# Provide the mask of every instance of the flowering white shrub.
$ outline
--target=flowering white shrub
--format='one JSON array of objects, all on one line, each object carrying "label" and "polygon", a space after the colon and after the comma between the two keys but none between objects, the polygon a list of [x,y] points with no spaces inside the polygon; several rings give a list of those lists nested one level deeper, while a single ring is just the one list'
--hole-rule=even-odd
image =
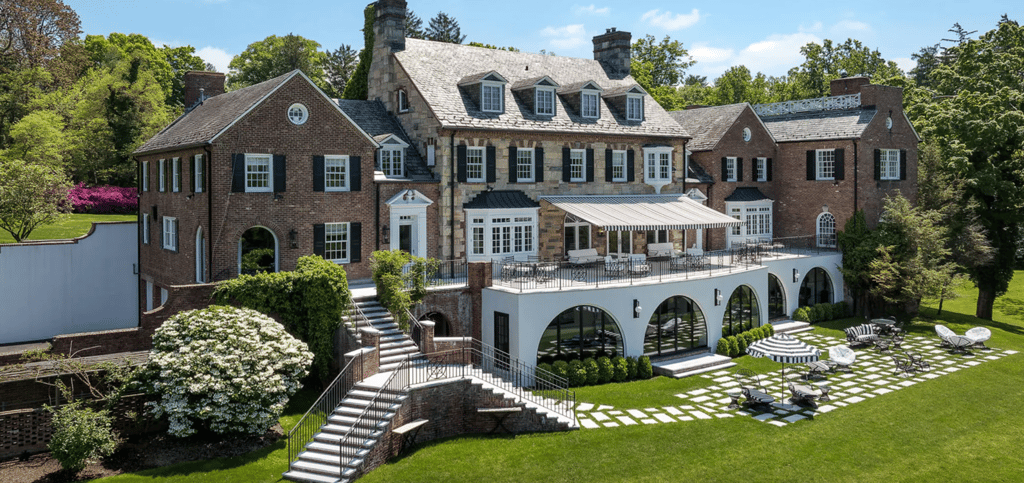
[{"label": "flowering white shrub", "polygon": [[260,434],[276,423],[288,400],[301,387],[299,380],[307,375],[313,356],[304,343],[290,336],[278,322],[254,310],[221,306],[212,306],[206,309],[181,312],[171,317],[155,332],[148,367],[148,390],[161,398],[152,404],[156,415],[168,415],[171,435],[183,437],[196,433],[195,424],[205,425],[217,433],[239,432]]}]

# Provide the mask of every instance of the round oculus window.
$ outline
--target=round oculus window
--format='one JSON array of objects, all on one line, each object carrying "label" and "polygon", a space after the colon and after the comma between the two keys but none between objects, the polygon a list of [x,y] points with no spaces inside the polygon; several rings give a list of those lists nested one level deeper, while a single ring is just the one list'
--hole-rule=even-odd
[{"label": "round oculus window", "polygon": [[308,120],[308,110],[302,103],[294,103],[288,109],[287,114],[289,121],[296,125],[302,125]]},{"label": "round oculus window", "polygon": [[886,125],[886,128],[891,130],[893,126],[893,122],[891,117],[887,117],[885,125]]},{"label": "round oculus window", "polygon": [[749,127],[743,129],[743,139],[746,143],[750,141],[752,136],[751,131]]}]

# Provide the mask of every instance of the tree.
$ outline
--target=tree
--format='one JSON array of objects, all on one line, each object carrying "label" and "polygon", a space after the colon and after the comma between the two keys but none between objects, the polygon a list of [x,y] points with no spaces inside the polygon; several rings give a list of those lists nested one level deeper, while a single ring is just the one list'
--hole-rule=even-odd
[{"label": "tree", "polygon": [[451,43],[460,44],[465,40],[466,36],[461,34],[461,30],[456,19],[443,12],[439,12],[435,17],[430,20],[427,28],[424,33],[424,37],[428,40]]},{"label": "tree", "polygon": [[843,230],[837,233],[838,246],[843,256],[843,263],[839,269],[843,275],[844,284],[850,291],[853,296],[854,306],[854,314],[870,314],[870,300],[869,295],[873,287],[870,264],[876,257],[878,244],[872,233],[867,227],[863,210],[857,210],[846,223]]},{"label": "tree", "polygon": [[358,53],[347,44],[343,44],[336,50],[328,53],[324,68],[325,72],[325,80],[329,87],[328,94],[332,97],[342,97],[346,87],[356,68],[358,63]]},{"label": "tree", "polygon": [[86,36],[84,47],[95,67],[113,71],[129,64],[137,64],[133,69],[149,73],[155,79],[163,94],[166,103],[174,105],[173,88],[175,74],[163,51],[155,47],[148,38],[140,34],[124,34],[114,32],[106,38],[96,35],[90,35]]},{"label": "tree", "polygon": [[43,67],[34,67],[30,68],[18,69],[0,73],[0,149],[7,147],[11,141],[9,135],[11,127],[30,111],[30,102],[43,94],[52,80],[52,76]]},{"label": "tree", "polygon": [[1013,276],[1013,262],[1024,219],[1024,158],[1024,90],[1020,76],[1024,68],[1024,29],[1012,22],[1002,22],[996,28],[975,39],[968,39],[950,48],[951,62],[937,66],[933,75],[936,92],[944,97],[926,106],[921,129],[925,137],[939,144],[946,169],[965,182],[961,202],[976,201],[978,220],[996,254],[991,262],[968,267],[970,278],[979,288],[976,316],[990,321],[995,298],[1006,291]]},{"label": "tree", "polygon": [[362,30],[364,38],[364,47],[359,54],[359,62],[355,70],[345,88],[343,95],[344,99],[359,100],[366,100],[368,95],[368,79],[369,71],[373,56],[373,49],[375,37],[373,27],[375,20],[375,13],[374,4],[370,3],[364,10],[364,26]]},{"label": "tree", "polygon": [[509,46],[510,47],[499,47],[494,45],[477,42],[470,42],[466,45],[472,46],[491,49],[496,50],[508,51],[513,52],[517,52],[521,51],[517,48]]},{"label": "tree", "polygon": [[64,121],[59,115],[52,111],[44,110],[30,112],[11,128],[11,147],[4,151],[0,157],[11,159],[20,159],[31,164],[46,165],[56,168],[63,168],[63,162],[65,154],[68,150],[68,141],[64,131]]},{"label": "tree", "polygon": [[172,106],[179,110],[191,106],[184,106],[184,75],[190,71],[202,71],[209,70],[210,65],[200,57],[195,54],[195,48],[191,46],[171,47],[163,45],[160,49],[171,68],[172,72],[172,78],[171,91],[167,101],[168,106]]},{"label": "tree", "polygon": [[15,68],[44,66],[48,61],[56,57],[63,44],[77,39],[80,33],[80,20],[77,14],[60,0],[6,0],[0,3],[0,65]]},{"label": "tree", "polygon": [[60,168],[27,163],[18,159],[0,161],[0,228],[10,233],[17,243],[26,239],[34,229],[41,225],[54,223],[66,217],[69,206],[67,194],[71,184]]},{"label": "tree", "polygon": [[327,60],[327,54],[319,51],[320,43],[292,34],[281,37],[272,35],[251,44],[241,53],[235,56],[229,63],[230,72],[227,78],[230,89],[236,89],[257,84],[298,69],[305,73],[319,88],[327,90],[327,85],[325,81],[324,66]]},{"label": "tree", "polygon": [[405,23],[405,36],[408,38],[421,39],[425,39],[425,33],[423,29],[423,20],[415,14],[412,10],[408,10],[407,13]]},{"label": "tree", "polygon": [[819,97],[830,95],[830,81],[844,76],[863,75],[883,79],[897,76],[902,77],[903,73],[893,61],[886,61],[877,50],[871,50],[858,40],[848,39],[842,44],[835,44],[826,38],[821,44],[809,43],[800,49],[805,58],[801,66],[792,68],[788,74],[791,82],[796,82],[800,98]]},{"label": "tree", "polygon": [[940,50],[940,44],[933,44],[935,45],[923,47],[918,53],[911,54],[911,59],[916,61],[916,66],[910,70],[909,74],[913,79],[916,85],[923,87],[930,87],[932,83],[931,75],[934,70],[939,64],[942,58],[942,54]]},{"label": "tree", "polygon": [[[631,60],[634,67],[638,64],[649,63],[651,87],[658,86],[669,86],[675,88],[685,77],[685,70],[695,64],[681,42],[672,40],[667,36],[658,44],[653,35],[647,35],[632,44],[631,51]],[[646,90],[650,86],[644,86]]]}]

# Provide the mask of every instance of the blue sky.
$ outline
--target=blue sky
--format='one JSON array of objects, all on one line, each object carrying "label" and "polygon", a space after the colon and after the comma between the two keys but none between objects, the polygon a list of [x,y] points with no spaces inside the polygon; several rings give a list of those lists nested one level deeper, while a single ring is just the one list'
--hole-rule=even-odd
[{"label": "blue sky", "polygon": [[[946,31],[957,21],[968,30],[991,30],[1003,13],[1024,22],[1019,0],[928,1],[924,7],[900,0],[844,2],[800,1],[750,2],[740,1],[693,4],[676,2],[520,0],[511,3],[471,0],[408,0],[409,8],[425,21],[442,11],[455,17],[467,39],[532,52],[543,50],[571,57],[592,58],[592,37],[611,27],[632,32],[634,40],[649,33],[659,39],[667,35],[682,42],[698,63],[687,72],[714,79],[730,66],[745,65],[752,71],[779,76],[803,61],[798,49],[807,43],[855,38],[907,70],[914,65],[909,57],[921,48],[952,36]],[[80,16],[85,34],[141,33],[158,45],[193,45],[201,56],[225,73],[229,60],[251,43],[272,35],[296,34],[317,41],[326,49],[335,49],[343,43],[362,48],[362,10],[369,1],[280,0],[65,0]]]}]

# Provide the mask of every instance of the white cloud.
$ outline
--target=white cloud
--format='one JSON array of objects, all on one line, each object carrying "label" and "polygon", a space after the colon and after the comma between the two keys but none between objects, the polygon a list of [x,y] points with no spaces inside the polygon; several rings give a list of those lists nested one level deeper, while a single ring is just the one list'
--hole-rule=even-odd
[{"label": "white cloud", "polygon": [[669,31],[677,30],[689,27],[699,22],[700,16],[698,9],[693,9],[690,14],[677,14],[673,15],[669,10],[663,13],[658,9],[647,11],[641,18],[641,20],[649,23],[650,25],[663,28]]},{"label": "white cloud", "polygon": [[734,65],[744,65],[754,74],[761,71],[767,75],[783,75],[789,68],[800,65],[804,59],[799,49],[810,42],[822,43],[821,39],[811,33],[799,32],[798,33],[781,35],[771,35],[766,39],[749,45],[740,52],[732,63]]},{"label": "white cloud", "polygon": [[687,50],[691,57],[699,63],[705,63],[716,64],[726,62],[734,56],[734,49],[712,47],[704,43],[699,43]]},{"label": "white cloud", "polygon": [[830,28],[830,32],[833,37],[852,37],[861,36],[872,31],[872,27],[868,24],[863,22],[852,20],[842,20]]},{"label": "white cloud", "polygon": [[228,65],[233,57],[234,56],[219,48],[209,46],[197,49],[196,54],[205,61],[214,65],[217,71],[223,73],[228,73]]},{"label": "white cloud", "polygon": [[901,69],[906,73],[917,66],[917,62],[910,58],[893,58],[888,60],[894,61],[898,66]]},{"label": "white cloud", "polygon": [[607,16],[610,12],[610,7],[601,7],[599,8],[592,4],[587,6],[574,5],[572,10],[575,15],[592,15]]},{"label": "white cloud", "polygon": [[569,50],[586,44],[589,40],[585,31],[583,24],[576,24],[559,27],[546,27],[540,32],[542,36],[551,37],[550,44],[552,48],[563,50]]}]

